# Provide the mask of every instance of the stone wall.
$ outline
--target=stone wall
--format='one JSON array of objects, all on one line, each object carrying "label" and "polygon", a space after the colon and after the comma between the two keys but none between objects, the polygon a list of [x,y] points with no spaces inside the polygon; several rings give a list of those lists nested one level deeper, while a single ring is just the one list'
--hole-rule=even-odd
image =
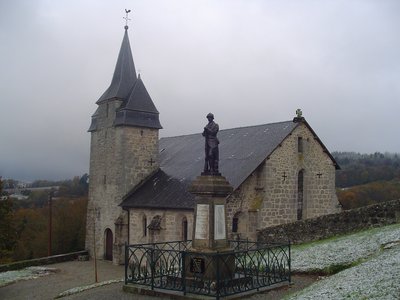
[{"label": "stone wall", "polygon": [[288,240],[295,244],[313,241],[356,231],[373,227],[382,226],[396,223],[400,223],[400,200],[395,200],[376,205],[372,205],[339,213],[322,216],[310,219],[303,220],[292,223],[261,229],[257,235],[257,240],[264,242],[285,242]]},{"label": "stone wall", "polygon": [[0,272],[4,272],[8,271],[17,270],[33,266],[37,266],[46,265],[57,263],[79,259],[80,256],[88,256],[88,251],[84,250],[70,253],[56,255],[29,260],[18,261],[13,263],[5,264],[0,265]]},{"label": "stone wall", "polygon": [[[263,163],[259,168],[248,177],[227,199],[226,205],[227,215],[227,225],[229,238],[245,239],[256,240],[256,231],[258,228],[258,210],[263,200],[263,188],[260,187],[263,181],[264,167]],[[232,233],[232,222],[234,217],[238,217],[238,229],[237,233]]]}]

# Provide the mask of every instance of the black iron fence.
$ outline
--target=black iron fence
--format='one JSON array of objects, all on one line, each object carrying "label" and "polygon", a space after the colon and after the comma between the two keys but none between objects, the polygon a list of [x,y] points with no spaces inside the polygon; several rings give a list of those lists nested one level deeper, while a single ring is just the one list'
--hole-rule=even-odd
[{"label": "black iron fence", "polygon": [[189,293],[210,296],[218,299],[225,296],[246,292],[284,282],[290,283],[290,244],[269,244],[246,241],[230,241],[232,250],[210,253],[191,250],[191,241],[176,241],[174,242],[128,245],[125,248],[125,284],[135,284],[148,286],[152,289],[158,289],[180,291],[184,294]]}]

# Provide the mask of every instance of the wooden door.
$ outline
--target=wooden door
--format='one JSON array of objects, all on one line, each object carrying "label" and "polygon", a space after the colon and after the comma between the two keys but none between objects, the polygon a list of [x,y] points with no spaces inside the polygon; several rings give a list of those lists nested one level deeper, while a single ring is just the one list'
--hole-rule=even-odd
[{"label": "wooden door", "polygon": [[113,251],[113,234],[111,230],[110,229],[106,229],[105,234],[105,259],[108,260],[112,261],[113,257],[112,253]]}]

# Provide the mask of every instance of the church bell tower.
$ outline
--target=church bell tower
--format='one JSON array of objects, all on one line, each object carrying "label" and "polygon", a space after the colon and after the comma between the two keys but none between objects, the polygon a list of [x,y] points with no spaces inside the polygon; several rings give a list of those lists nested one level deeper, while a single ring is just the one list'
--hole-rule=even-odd
[{"label": "church bell tower", "polygon": [[124,243],[128,242],[128,214],[119,206],[123,197],[144,179],[156,171],[159,167],[159,151],[158,147],[159,131],[162,127],[159,120],[159,114],[139,75],[137,76],[128,36],[128,28],[126,24],[123,38],[111,84],[97,101],[98,108],[93,115],[89,131],[91,133],[89,198],[87,214],[86,237],[86,247],[89,251],[91,257],[95,256],[100,259],[112,260],[116,264],[123,263],[124,249]]}]

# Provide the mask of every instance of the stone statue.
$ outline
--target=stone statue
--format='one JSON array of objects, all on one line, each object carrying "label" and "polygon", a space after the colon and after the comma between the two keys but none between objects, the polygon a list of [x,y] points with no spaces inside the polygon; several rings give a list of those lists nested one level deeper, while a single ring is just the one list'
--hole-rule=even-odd
[{"label": "stone statue", "polygon": [[204,175],[220,175],[218,170],[219,158],[219,150],[218,146],[219,142],[217,135],[219,128],[218,124],[214,122],[214,115],[210,112],[206,117],[208,120],[208,124],[204,128],[204,130],[202,134],[205,138],[205,156]]}]

